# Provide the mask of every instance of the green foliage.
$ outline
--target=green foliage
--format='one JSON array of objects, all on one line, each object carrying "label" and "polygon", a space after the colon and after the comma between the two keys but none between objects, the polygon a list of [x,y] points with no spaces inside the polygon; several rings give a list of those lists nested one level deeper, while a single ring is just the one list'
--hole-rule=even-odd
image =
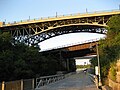
[{"label": "green foliage", "polygon": [[38,77],[44,75],[51,75],[56,74],[57,70],[61,67],[60,66],[58,63],[58,57],[51,55],[46,55],[46,56],[39,53],[39,49],[36,47],[29,47],[22,43],[19,43],[15,45],[12,45],[11,41],[11,37],[9,33],[0,33],[0,82],[3,81],[15,80],[22,79]]},{"label": "green foliage", "polygon": [[79,68],[90,68],[90,65],[76,65],[77,70]]},{"label": "green foliage", "polygon": [[[120,16],[118,15],[116,16],[111,17],[108,23],[109,28],[108,26],[107,28],[108,32],[107,31],[107,36],[105,40],[102,40],[101,39],[99,48],[100,58],[101,74],[101,75],[103,79],[107,77],[108,76],[108,72],[110,68],[110,75],[113,80],[115,80],[115,76],[116,72],[115,68],[112,66],[111,67],[111,63],[113,63],[120,58]],[[94,57],[91,61],[93,67],[97,65],[97,59],[95,58]]]},{"label": "green foliage", "polygon": [[109,22],[108,23],[109,28],[108,31],[109,29],[108,35],[111,30],[111,34],[113,34],[115,32],[116,35],[120,30],[120,16],[118,15],[111,17]]},{"label": "green foliage", "polygon": [[109,73],[109,78],[114,81],[116,81],[116,62],[112,63],[111,63],[110,67],[111,66]]},{"label": "green foliage", "polygon": [[9,33],[6,32],[2,34],[0,32],[0,51],[3,51],[8,49],[12,47],[12,44],[10,43],[11,37]]}]

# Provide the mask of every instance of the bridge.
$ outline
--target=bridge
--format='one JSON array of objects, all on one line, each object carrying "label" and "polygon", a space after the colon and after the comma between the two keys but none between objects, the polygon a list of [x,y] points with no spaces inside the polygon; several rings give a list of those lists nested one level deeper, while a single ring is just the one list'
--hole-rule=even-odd
[{"label": "bridge", "polygon": [[14,39],[15,40],[20,41],[18,42],[23,42],[29,45],[35,45],[47,39],[60,35],[69,33],[84,32],[99,33],[104,34],[108,31],[104,28],[107,27],[107,23],[111,17],[115,15],[119,15],[120,14],[120,10],[112,10],[110,11],[106,11],[98,12],[88,13],[80,14],[82,13],[66,15],[52,17],[29,20],[23,21],[22,19],[20,22],[6,23],[6,24],[3,22],[0,23],[0,28],[1,32],[10,32]]},{"label": "bridge", "polygon": [[[8,23],[1,22],[0,25],[0,31],[3,32],[10,32],[16,44],[19,41],[25,43],[29,45],[36,45],[41,42],[50,38],[60,35],[71,33],[86,32],[95,33],[106,34],[107,32],[108,31],[104,28],[107,27],[107,23],[108,23],[110,18],[115,15],[120,15],[120,10],[113,10],[111,11],[96,12],[90,13],[86,13],[82,14],[78,13],[78,14],[65,15],[52,17],[35,19],[31,20],[22,21],[18,22]],[[41,53],[46,54],[53,54],[57,56],[60,58],[59,61],[64,66],[63,70],[61,67],[61,71],[64,70],[68,71],[68,72],[73,70],[74,71],[75,69],[75,62],[72,57],[76,57],[83,56],[95,53],[93,49],[96,45],[97,44],[95,43],[99,41],[92,41],[93,42],[80,43],[77,45],[72,45],[64,47],[59,47],[61,48],[49,50],[49,52],[46,51]],[[94,85],[90,80],[88,76],[88,75],[85,74],[80,72],[81,73],[72,76],[68,78],[65,79],[67,80],[59,81],[62,83],[48,85],[48,86],[41,87],[35,90],[38,90],[42,88],[43,90],[47,88],[55,89],[56,88],[60,89],[64,89],[68,88],[72,90],[76,88],[76,89],[81,88],[78,86],[83,84],[79,81],[82,81],[87,80],[84,83],[83,87],[81,87],[82,89],[88,84],[93,86],[90,88],[94,88],[96,89]],[[65,84],[63,86],[63,82],[67,82]],[[72,84],[74,87],[73,89],[71,86]],[[83,78],[79,78],[80,75]],[[70,82],[72,79],[73,81],[74,82]],[[88,90],[88,88],[85,89]],[[70,68],[73,67],[74,67],[74,68]],[[57,85],[59,84],[59,86]],[[74,77],[76,78],[73,78]],[[62,86],[64,87],[61,87]]]},{"label": "bridge", "polygon": [[75,59],[76,57],[80,57],[87,56],[96,55],[96,45],[100,43],[98,43],[100,39],[100,38],[96,39],[88,40],[87,41],[75,43],[74,44],[70,44],[59,47],[51,48],[47,50],[43,51],[41,51],[39,52],[43,54],[42,55],[46,56],[48,55],[57,57],[57,59],[61,66],[60,69],[61,71],[65,71],[69,72],[77,70],[76,69]]},{"label": "bridge", "polygon": [[96,55],[95,48],[96,50],[96,43],[97,45],[100,39],[105,39],[103,38],[95,38],[97,39],[86,40],[86,41],[74,43],[65,45],[52,48],[44,49],[45,50],[40,50],[40,51],[43,55],[45,53],[46,54],[50,53],[54,55],[57,53],[62,53],[60,54],[64,57],[62,58],[69,58],[80,57],[92,55]]},{"label": "bridge", "polygon": [[88,40],[83,41],[69,44],[64,45],[51,48],[49,48],[41,50],[39,51],[42,52],[50,51],[53,50],[51,51],[55,50],[59,50],[63,49],[69,51],[82,50],[82,49],[91,48],[96,45],[97,41],[98,43],[100,39],[104,39],[105,37],[101,38],[99,38]]}]

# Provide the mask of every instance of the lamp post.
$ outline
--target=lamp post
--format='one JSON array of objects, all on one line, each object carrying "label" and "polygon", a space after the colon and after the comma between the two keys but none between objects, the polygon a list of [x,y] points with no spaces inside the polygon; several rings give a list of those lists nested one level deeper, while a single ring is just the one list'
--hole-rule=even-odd
[{"label": "lamp post", "polygon": [[56,13],[56,19],[57,17],[57,11]]},{"label": "lamp post", "polygon": [[96,41],[96,46],[97,54],[98,66],[98,87],[100,87],[102,85],[101,80],[100,67],[99,55],[98,44]]},{"label": "lamp post", "polygon": [[120,9],[120,3],[119,5],[119,11]]}]

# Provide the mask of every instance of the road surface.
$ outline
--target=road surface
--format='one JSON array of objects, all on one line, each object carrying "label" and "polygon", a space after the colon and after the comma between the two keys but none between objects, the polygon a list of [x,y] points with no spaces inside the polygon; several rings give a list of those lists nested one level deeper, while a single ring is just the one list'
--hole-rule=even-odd
[{"label": "road surface", "polygon": [[35,90],[98,90],[96,86],[92,80],[90,78],[87,72],[85,75],[85,73],[81,71],[68,77],[62,80],[58,81],[54,83],[48,84],[50,85],[41,86],[41,88]]}]

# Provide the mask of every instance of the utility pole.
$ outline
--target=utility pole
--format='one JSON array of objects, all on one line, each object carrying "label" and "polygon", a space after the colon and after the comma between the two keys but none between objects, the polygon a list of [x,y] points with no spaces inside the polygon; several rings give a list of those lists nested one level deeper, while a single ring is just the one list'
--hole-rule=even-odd
[{"label": "utility pole", "polygon": [[96,46],[97,54],[98,66],[98,87],[100,87],[102,85],[101,80],[100,67],[99,55],[98,44],[96,41]]},{"label": "utility pole", "polygon": [[30,17],[29,15],[29,19],[30,21]]},{"label": "utility pole", "polygon": [[87,7],[86,9],[86,13],[88,13]]},{"label": "utility pole", "polygon": [[56,13],[56,18],[57,16],[57,11]]},{"label": "utility pole", "polygon": [[119,11],[120,9],[120,3],[119,5]]}]

